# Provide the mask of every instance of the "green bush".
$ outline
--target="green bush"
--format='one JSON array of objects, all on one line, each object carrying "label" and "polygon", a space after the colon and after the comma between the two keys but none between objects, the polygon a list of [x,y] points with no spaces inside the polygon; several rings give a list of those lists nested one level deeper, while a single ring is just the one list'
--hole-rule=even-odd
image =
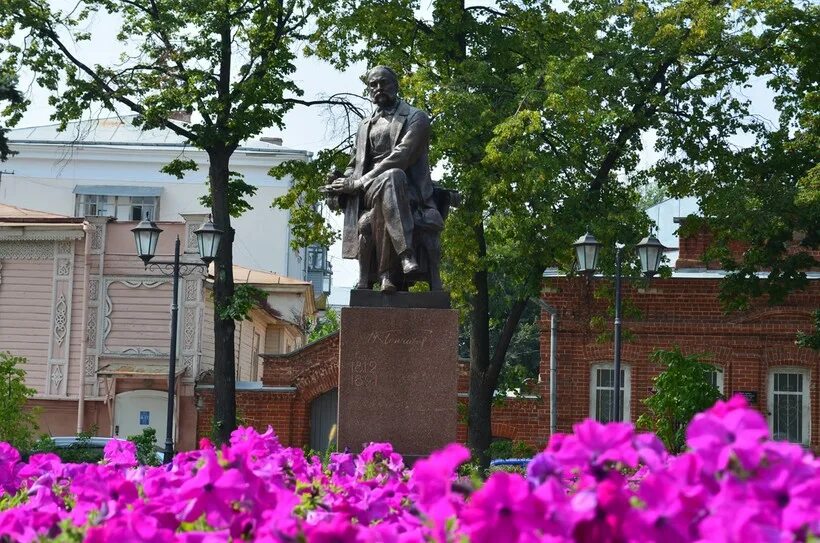
[{"label": "green bush", "polygon": [[156,431],[153,427],[148,427],[143,430],[141,434],[128,436],[127,439],[135,444],[137,449],[137,459],[140,465],[156,466],[160,465],[160,461],[156,454],[157,439],[156,438]]},{"label": "green bush", "polygon": [[37,421],[38,409],[26,409],[26,402],[37,392],[25,385],[25,371],[23,367],[26,362],[26,358],[14,356],[7,352],[0,352],[0,441],[4,441],[9,443],[19,450],[28,450],[33,444],[35,432],[38,428]]},{"label": "green bush", "polygon": [[97,427],[92,427],[89,431],[78,433],[76,441],[67,447],[59,448],[50,436],[44,435],[31,447],[27,456],[37,453],[52,453],[58,456],[63,462],[70,463],[99,463],[103,458],[104,453],[103,448],[89,444],[91,438],[97,431]]},{"label": "green bush", "polygon": [[523,441],[503,439],[496,439],[491,444],[488,450],[488,454],[492,460],[499,459],[522,458],[531,458],[535,453],[535,449]]},{"label": "green bush", "polygon": [[649,410],[637,419],[637,427],[656,433],[671,453],[678,454],[685,449],[685,429],[696,414],[709,408],[721,397],[719,390],[711,383],[711,373],[722,370],[702,361],[703,355],[684,355],[676,345],[671,351],[657,350],[651,356],[652,361],[667,368],[654,379],[654,393],[643,402]]}]

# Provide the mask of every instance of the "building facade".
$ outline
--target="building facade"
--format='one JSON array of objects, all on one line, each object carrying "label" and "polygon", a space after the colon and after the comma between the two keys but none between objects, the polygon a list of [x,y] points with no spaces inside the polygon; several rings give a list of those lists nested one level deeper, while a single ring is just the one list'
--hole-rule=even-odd
[{"label": "building facade", "polygon": [[[147,213],[154,221],[178,221],[181,214],[200,214],[209,212],[199,199],[207,193],[208,156],[204,151],[193,148],[182,138],[168,130],[142,130],[132,125],[134,115],[70,123],[62,133],[53,125],[13,129],[8,132],[11,150],[18,152],[3,165],[6,172],[0,181],[0,203],[75,217],[110,216],[121,222],[141,220]],[[241,174],[246,182],[258,188],[256,194],[247,198],[253,209],[232,220],[236,235],[233,254],[236,264],[299,279],[310,279],[315,282],[318,296],[325,283],[329,291],[329,273],[326,251],[322,248],[291,250],[290,211],[271,208],[272,200],[288,191],[290,180],[273,178],[268,173],[272,167],[289,160],[308,161],[310,152],[283,147],[280,138],[263,138],[259,140],[246,141],[233,153],[230,169]],[[182,179],[161,172],[161,168],[175,159],[190,159],[196,164],[198,170],[186,173]]]},{"label": "building facade", "polygon": [[[40,431],[55,436],[87,431],[103,436],[131,436],[149,425],[164,437],[170,340],[169,311],[172,295],[172,279],[144,266],[136,255],[131,223],[104,217],[76,218],[0,205],[0,349],[25,358],[26,384],[36,391],[33,404],[41,407]],[[259,380],[258,353],[270,348],[277,352],[300,347],[304,341],[304,322],[315,313],[312,284],[274,274],[237,267],[238,281],[250,282],[268,294],[251,312],[248,320],[237,323],[236,360],[237,380]],[[179,448],[192,448],[196,443],[197,412],[193,393],[196,380],[206,377],[213,364],[213,328],[212,279],[204,267],[180,280],[177,361],[176,441]],[[206,218],[203,214],[189,214],[183,222],[158,222],[162,230],[155,260],[170,260],[176,235],[182,240],[184,262],[199,262],[194,232]]]}]

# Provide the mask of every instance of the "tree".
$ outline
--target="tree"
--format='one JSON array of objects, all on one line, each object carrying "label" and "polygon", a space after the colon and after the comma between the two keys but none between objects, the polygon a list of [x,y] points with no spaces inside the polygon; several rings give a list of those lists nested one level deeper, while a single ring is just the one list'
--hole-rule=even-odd
[{"label": "tree", "polygon": [[36,412],[26,408],[25,404],[37,391],[26,386],[24,366],[27,361],[23,358],[0,352],[0,442],[7,442],[21,450],[28,450],[33,443],[33,434],[38,429]]},{"label": "tree", "polygon": [[[736,133],[757,124],[747,102],[733,90],[748,83],[752,73],[769,73],[762,52],[779,44],[794,21],[777,15],[796,8],[790,2],[666,1],[571,1],[559,10],[543,2],[498,1],[494,6],[469,6],[461,0],[436,0],[429,18],[419,18],[416,1],[396,0],[374,7],[365,2],[346,2],[319,18],[311,43],[312,52],[343,67],[358,58],[399,68],[403,96],[432,114],[434,135],[431,157],[445,168],[441,183],[462,193],[463,205],[451,215],[443,235],[446,281],[470,328],[469,444],[482,463],[488,462],[491,404],[512,338],[528,300],[539,295],[542,272],[546,266],[572,267],[571,242],[588,228],[605,244],[604,262],[611,270],[615,240],[631,246],[647,232],[650,220],[639,207],[640,187],[655,179],[656,171],[637,170],[642,132],[652,129],[660,135],[655,150],[675,157],[706,149],[724,155]],[[499,285],[489,278],[501,270],[515,289],[503,293],[505,309],[496,327],[492,326],[490,301]],[[315,191],[318,174],[294,190]],[[491,341],[491,327],[498,329],[498,341]],[[636,272],[635,262],[629,262],[627,273]]]},{"label": "tree", "polygon": [[820,310],[816,310],[813,314],[814,330],[810,332],[806,332],[798,331],[796,343],[801,347],[807,348],[820,351]]},{"label": "tree", "polygon": [[[0,71],[0,103],[4,102],[8,102],[12,105],[23,103],[23,97],[15,87],[14,80],[10,77],[5,77]],[[15,154],[8,148],[8,141],[6,135],[7,129],[0,125],[0,162],[7,160],[10,155]]]},{"label": "tree", "polygon": [[653,172],[675,195],[696,194],[700,204],[700,216],[689,218],[684,225],[683,233],[705,229],[714,235],[714,242],[705,256],[709,260],[718,259],[729,273],[722,284],[721,298],[727,310],[747,309],[755,299],[764,299],[771,304],[781,303],[790,292],[806,288],[808,282],[806,272],[820,265],[817,255],[820,248],[820,69],[817,62],[820,27],[820,5],[809,3],[801,9],[784,2],[769,12],[767,21],[770,46],[761,51],[756,74],[766,76],[765,83],[774,94],[778,119],[751,119],[744,127],[747,137],[754,140],[754,145],[736,149],[727,142],[721,147],[702,145],[688,150],[686,155],[667,157],[657,163]]},{"label": "tree", "polygon": [[684,355],[677,345],[671,350],[655,350],[650,359],[665,368],[653,381],[653,394],[642,402],[648,407],[648,412],[639,417],[637,423],[638,427],[654,432],[664,443],[669,451],[675,455],[684,451],[686,442],[686,429],[689,423],[696,414],[709,408],[721,397],[720,390],[711,382],[711,373],[720,370],[702,361],[703,355]]},{"label": "tree", "polygon": [[[234,314],[224,309],[233,307],[232,246],[234,234],[230,220],[249,208],[246,198],[256,190],[229,168],[232,155],[242,141],[271,126],[281,126],[284,114],[295,105],[338,101],[332,100],[311,102],[297,98],[303,93],[291,79],[296,43],[305,37],[311,18],[334,2],[295,0],[271,2],[267,0],[78,0],[69,11],[60,10],[46,0],[4,0],[0,5],[0,35],[7,40],[16,34],[25,36],[23,46],[3,42],[0,49],[4,72],[24,65],[34,73],[37,84],[51,91],[50,102],[62,129],[96,104],[109,110],[126,109],[137,114],[136,126],[171,130],[208,155],[209,202],[216,227],[225,232],[216,260],[214,292],[215,314],[215,415],[221,440],[226,441],[236,424],[234,381]],[[74,43],[91,40],[87,27],[93,16],[105,14],[121,26],[117,35],[122,49],[121,61],[107,66],[86,63],[75,50]],[[181,177],[185,171],[197,168],[193,160],[179,159],[163,167],[164,172]],[[171,112],[195,113],[194,120],[187,124],[171,119]],[[14,104],[11,111],[18,114],[26,104]]]},{"label": "tree", "polygon": [[328,308],[325,312],[324,316],[320,318],[310,330],[308,337],[308,342],[312,342],[325,337],[339,330],[340,326],[339,316],[337,312],[331,308]]}]

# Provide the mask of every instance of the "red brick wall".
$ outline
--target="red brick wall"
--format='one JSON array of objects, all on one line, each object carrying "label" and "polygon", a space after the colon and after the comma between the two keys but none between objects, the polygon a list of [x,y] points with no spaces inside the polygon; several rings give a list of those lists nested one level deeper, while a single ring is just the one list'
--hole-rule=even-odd
[{"label": "red brick wall", "polygon": [[[641,310],[642,318],[623,318],[623,329],[635,335],[634,340],[622,344],[622,363],[631,367],[631,418],[633,422],[644,411],[642,401],[650,394],[652,379],[662,370],[650,363],[649,356],[657,348],[668,349],[678,344],[685,353],[711,353],[715,364],[724,368],[724,392],[729,395],[738,391],[756,391],[758,396],[757,408],[766,413],[768,369],[779,366],[801,367],[809,369],[812,426],[811,443],[815,450],[820,449],[820,403],[817,380],[820,375],[820,355],[813,351],[795,347],[795,331],[811,329],[811,312],[820,305],[820,282],[812,281],[808,290],[792,294],[782,306],[772,307],[760,304],[747,311],[725,315],[718,301],[719,278],[672,278],[653,280],[647,289],[638,291],[626,282],[622,298]],[[570,432],[572,424],[589,416],[590,373],[592,364],[613,361],[612,341],[598,342],[588,323],[594,315],[603,316],[610,332],[613,325],[607,311],[608,302],[594,299],[592,295],[597,279],[587,282],[585,278],[548,278],[541,298],[558,309],[558,431]],[[548,364],[550,345],[550,316],[544,311],[541,318],[541,396],[549,404],[549,385]]]},{"label": "red brick wall", "polygon": [[[273,427],[281,443],[287,446],[299,446],[303,444],[298,433],[298,421],[294,421],[292,415],[294,411],[295,393],[271,391],[263,389],[237,391],[236,397],[237,409],[237,416],[244,424],[252,426],[261,432],[266,431],[269,425]],[[212,428],[213,416],[213,388],[199,388],[196,393],[198,405],[197,434],[198,438],[210,437]]]},{"label": "red brick wall", "polygon": [[[306,446],[310,441],[310,404],[318,396],[338,386],[338,332],[290,353],[281,355],[261,355],[263,360],[262,389],[237,391],[237,414],[244,422],[260,431],[265,431],[269,425],[273,427],[281,442],[288,446]],[[197,390],[199,410],[197,433],[201,438],[210,435],[213,416],[213,388],[201,388]],[[295,387],[294,392],[284,392],[268,389],[272,387]]]}]

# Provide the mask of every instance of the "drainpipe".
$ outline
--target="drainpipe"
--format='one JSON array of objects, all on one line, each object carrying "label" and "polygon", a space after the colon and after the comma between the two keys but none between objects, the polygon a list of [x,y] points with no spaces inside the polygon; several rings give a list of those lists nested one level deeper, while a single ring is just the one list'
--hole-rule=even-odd
[{"label": "drainpipe", "polygon": [[84,222],[83,229],[85,234],[84,239],[84,252],[83,256],[84,266],[83,276],[82,317],[82,337],[80,357],[80,374],[78,396],[77,429],[78,434],[84,431],[85,374],[85,367],[87,352],[87,341],[85,335],[85,327],[88,320],[89,291],[88,287],[89,279],[89,257],[91,246],[91,237],[89,234],[89,226],[88,222]]},{"label": "drainpipe", "polygon": [[550,314],[550,364],[549,368],[550,376],[550,436],[554,435],[557,431],[557,344],[558,322],[558,314],[557,309],[540,298],[536,299],[541,308]]}]

